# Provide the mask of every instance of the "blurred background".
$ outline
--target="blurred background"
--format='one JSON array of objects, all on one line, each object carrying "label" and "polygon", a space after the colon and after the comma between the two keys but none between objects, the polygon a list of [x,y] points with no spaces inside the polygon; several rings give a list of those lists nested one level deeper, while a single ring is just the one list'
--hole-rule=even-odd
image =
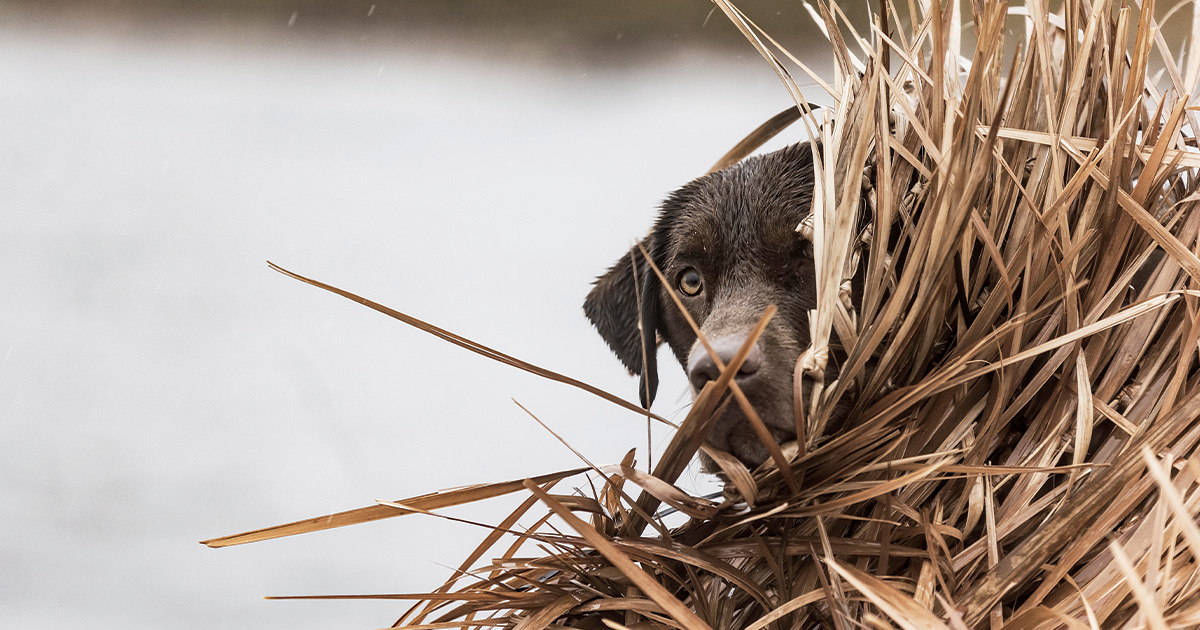
[{"label": "blurred background", "polygon": [[[438,586],[487,532],[419,515],[217,551],[197,541],[470,483],[516,479],[576,466],[578,460],[512,402],[519,401],[597,464],[615,463],[633,446],[646,465],[646,419],[585,394],[472,355],[368,309],[269,271],[266,260],[368,297],[512,354],[636,400],[636,385],[584,319],[580,306],[592,282],[650,226],[656,205],[670,190],[701,174],[747,132],[791,103],[778,78],[708,0],[387,1],[0,1],[0,528],[0,626],[8,628],[370,628],[390,625],[408,606],[400,601],[262,601],[262,595],[423,592]],[[828,77],[827,47],[799,2],[742,0],[738,5],[782,43]],[[679,420],[689,401],[683,376],[665,356],[656,412]],[[514,504],[498,500],[447,513],[496,523]],[[682,482],[699,492],[712,481],[694,470]],[[655,429],[650,449],[660,452],[670,434]],[[809,85],[810,99],[829,102]]]}]

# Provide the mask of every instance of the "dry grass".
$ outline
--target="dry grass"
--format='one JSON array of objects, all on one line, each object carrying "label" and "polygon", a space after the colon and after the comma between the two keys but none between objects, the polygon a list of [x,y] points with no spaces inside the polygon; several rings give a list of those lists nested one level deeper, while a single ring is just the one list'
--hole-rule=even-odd
[{"label": "dry grass", "polygon": [[[651,475],[623,464],[590,468],[597,491],[551,494],[556,484],[579,470],[433,495],[207,542],[222,546],[441,507],[519,490],[529,497],[483,541],[454,578],[432,593],[394,596],[418,601],[396,624],[416,628],[812,628],[1200,628],[1200,377],[1195,364],[1200,332],[1197,112],[1186,105],[1200,74],[1200,55],[1176,62],[1151,19],[1153,2],[1118,7],[1108,0],[1067,0],[1053,13],[1039,0],[1026,3],[1014,21],[1006,4],[973,0],[969,16],[927,0],[888,3],[869,32],[853,33],[835,5],[816,5],[838,63],[837,76],[816,78],[837,100],[837,108],[811,113],[788,68],[803,68],[725,0],[715,0],[777,71],[805,114],[799,118],[822,143],[812,219],[798,230],[817,251],[819,308],[812,316],[814,346],[802,357],[796,374],[818,384],[797,411],[799,438],[754,472],[723,453],[711,452],[731,480],[719,503],[692,496],[672,485],[703,442],[706,428],[728,393],[726,376],[705,388]],[[341,293],[482,354],[576,386],[586,387],[349,294]],[[853,429],[826,433],[827,409],[844,396],[854,396]],[[867,288],[858,312],[844,299],[855,268]],[[663,503],[691,518],[671,531],[655,515]],[[959,33],[969,21],[980,44],[962,51]],[[515,524],[539,505],[550,511],[526,529]],[[824,382],[825,366],[841,361],[840,380]]]}]

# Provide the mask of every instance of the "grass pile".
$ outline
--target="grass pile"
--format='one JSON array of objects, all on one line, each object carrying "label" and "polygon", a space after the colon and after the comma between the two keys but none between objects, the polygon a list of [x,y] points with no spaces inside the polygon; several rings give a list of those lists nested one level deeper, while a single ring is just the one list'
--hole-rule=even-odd
[{"label": "grass pile", "polygon": [[[673,484],[704,442],[705,430],[726,398],[737,361],[703,391],[651,473],[634,469],[632,453],[623,463],[458,489],[206,542],[222,546],[415,513],[513,492],[527,493],[525,502],[492,530],[449,582],[427,594],[383,596],[418,600],[395,625],[413,628],[777,629],[802,628],[1200,628],[1200,376],[1196,362],[1200,338],[1200,244],[1198,112],[1186,106],[1200,73],[1200,54],[1178,62],[1155,24],[1153,2],[1116,5],[1109,0],[1065,0],[1053,11],[1041,0],[1010,9],[1005,2],[914,0],[881,6],[868,32],[856,32],[834,2],[811,7],[830,38],[834,77],[810,76],[838,105],[811,109],[789,70],[809,71],[725,0],[715,1],[788,85],[798,107],[759,130],[722,162],[736,159],[794,118],[821,140],[813,213],[796,235],[815,243],[819,307],[811,316],[813,346],[802,357],[796,371],[798,437],[755,471],[712,449],[729,482],[718,501],[691,496]],[[588,387],[328,285],[298,276],[499,361],[577,386]],[[828,410],[846,396],[854,401],[850,428],[827,431]],[[687,523],[670,529],[659,518],[668,509],[687,514]],[[852,281],[865,285],[861,309],[847,299]],[[964,27],[974,29],[975,50],[963,48]],[[826,383],[825,367],[837,361],[841,376]],[[817,384],[802,400],[802,378]]]}]

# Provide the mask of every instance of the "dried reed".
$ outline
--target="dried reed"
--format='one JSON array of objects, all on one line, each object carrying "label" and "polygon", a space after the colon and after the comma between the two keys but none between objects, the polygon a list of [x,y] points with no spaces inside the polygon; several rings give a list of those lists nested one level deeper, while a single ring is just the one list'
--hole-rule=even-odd
[{"label": "dried reed", "polygon": [[[798,439],[757,471],[713,450],[729,481],[719,503],[689,495],[672,484],[699,448],[731,381],[727,376],[705,387],[651,475],[623,463],[439,493],[208,542],[223,546],[438,508],[524,490],[529,497],[490,533],[450,581],[428,594],[382,596],[419,600],[395,625],[413,628],[795,628],[1200,628],[1200,378],[1195,363],[1200,335],[1197,110],[1186,107],[1200,73],[1200,54],[1177,63],[1153,20],[1153,1],[1116,6],[1109,0],[1065,0],[1053,14],[1042,0],[1011,9],[1003,2],[972,1],[966,17],[955,2],[908,0],[901,21],[892,0],[885,2],[867,33],[856,33],[833,1],[812,8],[831,42],[835,77],[813,77],[838,105],[814,115],[787,67],[809,71],[726,0],[714,0],[784,80],[798,107],[766,124],[717,164],[729,165],[796,118],[820,141],[814,210],[797,237],[812,239],[818,262],[819,307],[812,315],[813,345],[797,365],[797,401],[804,378],[816,385],[798,407]],[[334,288],[294,276],[350,297],[472,350],[556,380],[589,388]],[[853,427],[827,433],[827,409],[847,395],[854,400]],[[600,490],[551,495],[556,483],[590,469]],[[686,525],[669,530],[655,513],[664,504],[689,516]],[[855,272],[866,286],[861,310],[844,297]],[[966,52],[959,36],[968,17],[979,44]],[[550,511],[526,529],[515,524],[541,503]],[[835,358],[842,362],[839,379],[825,383],[825,366]],[[548,521],[553,514],[575,532],[567,535]],[[1163,79],[1150,78],[1151,64],[1163,67]]]}]

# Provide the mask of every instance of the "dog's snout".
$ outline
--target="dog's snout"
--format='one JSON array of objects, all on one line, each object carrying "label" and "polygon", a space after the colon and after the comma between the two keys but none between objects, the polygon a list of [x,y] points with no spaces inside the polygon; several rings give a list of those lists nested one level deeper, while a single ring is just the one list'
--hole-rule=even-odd
[{"label": "dog's snout", "polygon": [[[697,345],[691,354],[688,363],[688,377],[697,392],[710,381],[716,380],[720,374],[720,370],[713,358],[702,345]],[[729,364],[747,339],[742,336],[718,338],[709,343],[722,364]],[[739,384],[753,377],[761,368],[763,361],[763,353],[758,343],[754,343],[734,378]]]}]

